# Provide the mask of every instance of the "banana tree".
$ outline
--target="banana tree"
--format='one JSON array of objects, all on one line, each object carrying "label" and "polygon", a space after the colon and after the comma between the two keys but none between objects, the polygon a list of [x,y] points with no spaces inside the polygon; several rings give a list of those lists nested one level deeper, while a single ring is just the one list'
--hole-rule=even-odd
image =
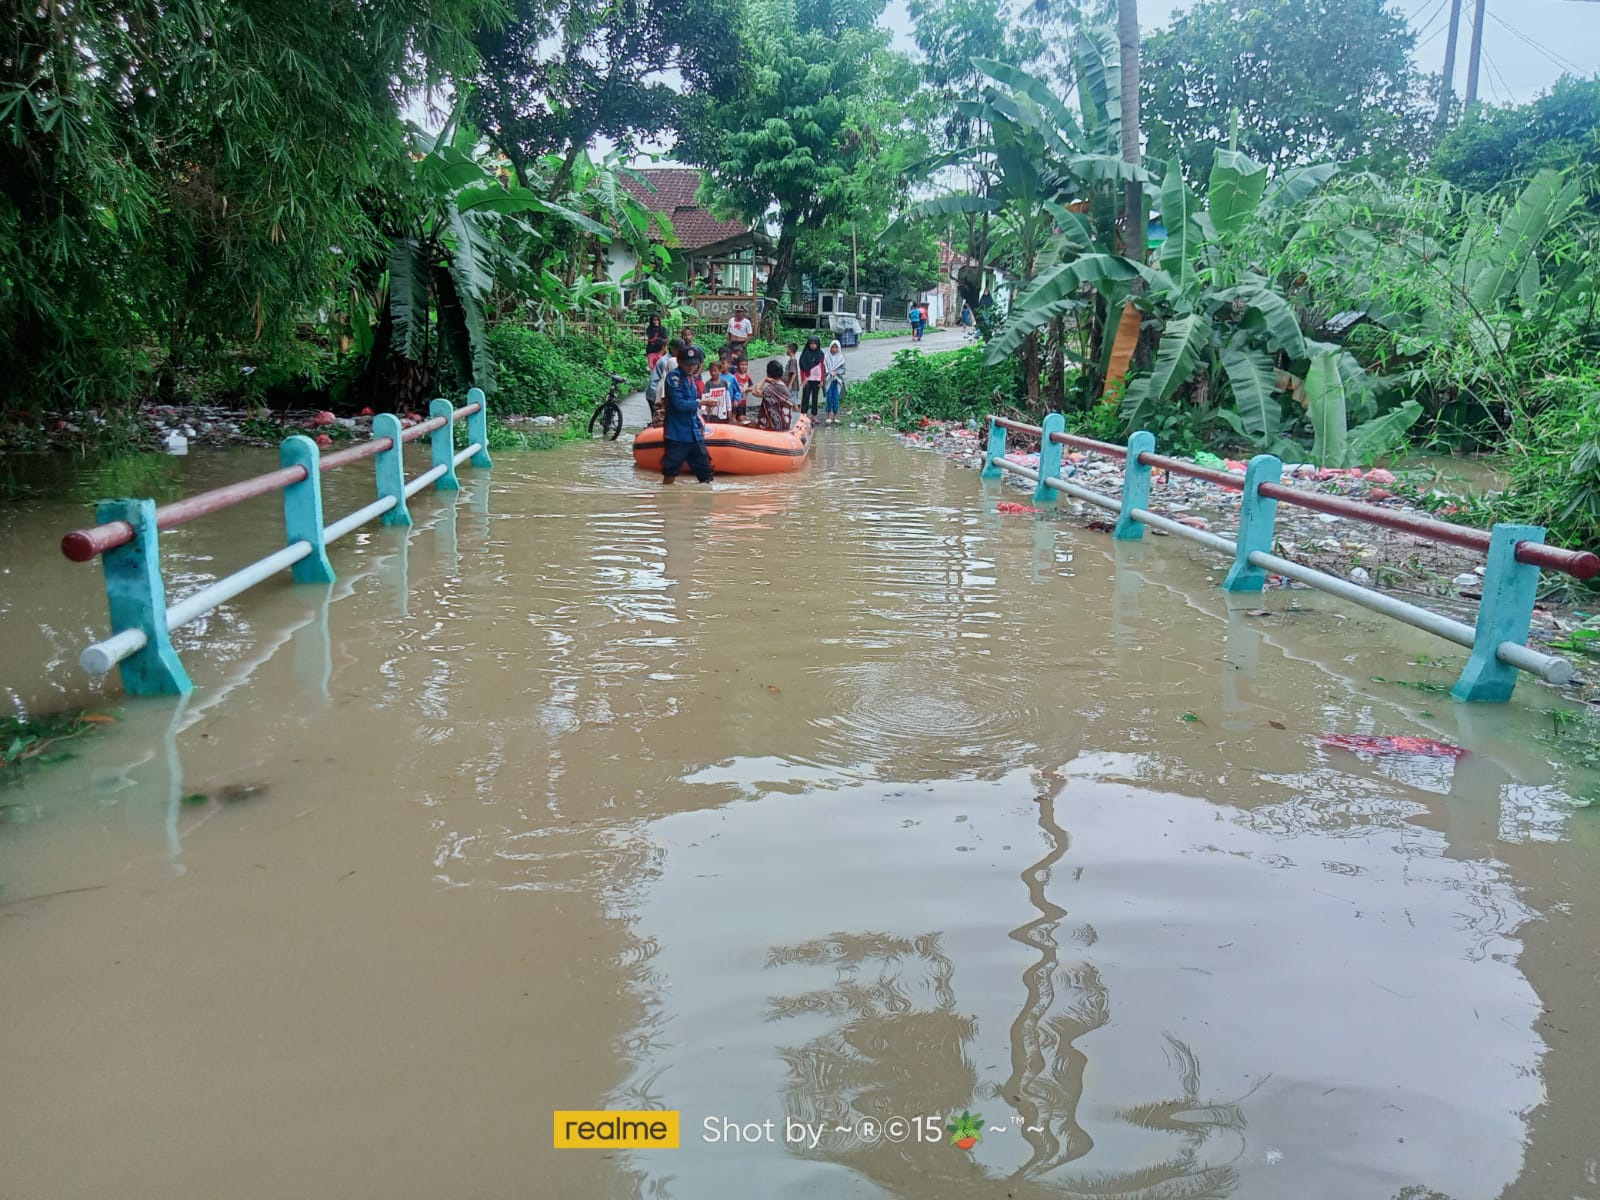
[{"label": "banana tree", "polygon": [[410,160],[406,191],[384,203],[383,224],[389,242],[374,293],[353,292],[352,330],[357,349],[366,354],[366,364],[354,387],[358,400],[378,409],[419,406],[435,388],[441,360],[448,360],[460,382],[494,390],[494,365],[487,334],[487,307],[497,282],[527,293],[539,285],[527,267],[528,250],[547,236],[524,218],[537,213],[606,241],[612,236],[605,227],[584,214],[511,182],[479,158],[477,132],[461,122],[459,106],[436,136],[411,125],[409,132]]},{"label": "banana tree", "polygon": [[[979,249],[981,261],[1002,260],[1024,282],[1024,296],[1043,269],[1087,253],[1108,253],[1115,247],[1119,198],[1126,181],[1149,178],[1141,169],[1119,158],[1119,72],[1115,30],[1104,22],[1082,26],[1073,34],[1072,55],[1079,83],[1077,112],[1036,75],[999,61],[977,58],[972,63],[988,80],[979,99],[957,103],[957,111],[987,133],[977,144],[932,161],[933,168],[961,160],[981,182],[975,190],[943,196],[912,206],[902,219],[958,216],[979,217],[992,232]],[[1072,306],[1061,306],[1013,338],[1002,332],[1005,350],[990,349],[989,362],[1020,351],[1029,402],[1037,406],[1040,398],[1041,332],[1048,324],[1057,356],[1083,359],[1065,350],[1062,319]],[[1082,324],[1103,323],[1103,311]]]},{"label": "banana tree", "polygon": [[1361,311],[1382,332],[1374,339],[1380,352],[1395,360],[1399,379],[1425,398],[1471,397],[1493,419],[1490,404],[1515,409],[1527,371],[1516,364],[1518,354],[1537,354],[1547,372],[1564,362],[1590,362],[1597,348],[1592,261],[1599,236],[1581,217],[1581,182],[1545,169],[1513,196],[1478,197],[1438,182],[1394,186],[1365,175],[1318,199],[1281,253],[1280,273],[1300,280],[1307,306],[1317,307],[1322,296],[1362,296]]},{"label": "banana tree", "polygon": [[1247,443],[1298,462],[1308,449],[1291,435],[1310,426],[1310,458],[1324,465],[1345,466],[1368,460],[1394,444],[1420,415],[1420,407],[1410,403],[1379,415],[1379,383],[1343,348],[1304,336],[1296,310],[1261,266],[1260,249],[1294,219],[1294,210],[1334,175],[1327,163],[1300,169],[1269,185],[1266,168],[1234,150],[1217,150],[1204,205],[1188,189],[1176,157],[1167,164],[1159,196],[1167,237],[1142,302],[1162,328],[1151,371],[1128,387],[1121,410],[1130,428],[1169,420],[1180,397],[1190,408],[1182,417],[1191,427],[1214,417]]}]

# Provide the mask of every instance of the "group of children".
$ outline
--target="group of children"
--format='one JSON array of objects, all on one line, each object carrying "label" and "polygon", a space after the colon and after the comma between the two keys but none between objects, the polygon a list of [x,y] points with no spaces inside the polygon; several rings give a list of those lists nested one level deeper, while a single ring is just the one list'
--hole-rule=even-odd
[{"label": "group of children", "polygon": [[800,392],[799,412],[818,418],[819,397],[825,396],[826,410],[818,423],[837,425],[845,381],[846,363],[841,344],[835,339],[824,353],[817,335],[808,338],[804,347],[792,342],[787,344],[785,360],[771,359],[759,384],[753,378],[743,349],[724,346],[711,361],[694,340],[693,330],[686,327],[678,338],[666,339],[662,329],[659,351],[646,334],[651,373],[646,395],[653,413],[662,414],[669,374],[679,367],[695,390],[707,420],[745,423],[752,395],[760,402],[755,424],[762,429],[788,430],[793,422],[795,392]]}]

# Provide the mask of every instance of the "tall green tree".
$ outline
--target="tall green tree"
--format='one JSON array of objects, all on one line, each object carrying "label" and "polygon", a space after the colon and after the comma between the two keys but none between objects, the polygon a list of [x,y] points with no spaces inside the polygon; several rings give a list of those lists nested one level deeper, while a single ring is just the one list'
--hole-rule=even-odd
[{"label": "tall green tree", "polygon": [[736,28],[741,66],[737,90],[727,99],[714,99],[680,139],[677,155],[708,170],[712,203],[754,221],[773,216],[778,230],[767,296],[779,300],[792,270],[800,236],[866,211],[883,211],[902,189],[910,163],[922,157],[921,142],[905,133],[905,106],[915,84],[910,62],[888,49],[888,35],[876,26],[884,0],[750,0]]},{"label": "tall green tree", "polygon": [[[1436,146],[1430,164],[1436,174],[1465,189],[1488,192],[1507,182],[1528,179],[1543,168],[1581,168],[1593,178],[1600,173],[1600,76],[1585,81],[1564,74],[1550,90],[1526,104],[1500,107],[1477,105]],[[1600,189],[1591,188],[1591,197],[1600,196]]]},{"label": "tall green tree", "polygon": [[[1064,371],[1063,318],[1085,306],[1077,291],[1098,284],[1124,289],[1137,273],[1121,259],[1118,221],[1128,181],[1145,179],[1142,169],[1121,159],[1120,59],[1114,27],[1101,20],[1077,28],[1070,53],[1077,78],[1077,112],[1042,78],[1003,63],[978,60],[988,79],[980,98],[962,105],[989,132],[986,141],[950,156],[965,162],[982,183],[979,189],[958,191],[914,205],[907,214],[911,219],[979,214],[992,234],[977,250],[980,261],[1000,260],[1027,295],[1033,281],[1044,269],[1083,259],[1086,273],[1053,299],[1060,303],[1034,310],[1043,317],[1006,343],[1006,351],[1020,349],[1029,402],[1039,404],[1042,356],[1041,329],[1046,326],[1058,366],[1050,400],[1059,403]],[[1103,292],[1079,327],[1089,333],[1093,348],[1079,360],[1097,359],[1104,333],[1106,296]],[[991,362],[1004,354],[991,342]]]},{"label": "tall green tree", "polygon": [[949,149],[970,145],[983,135],[976,118],[961,110],[961,103],[977,99],[987,81],[976,60],[997,60],[1027,70],[1042,56],[1045,44],[1037,29],[1019,23],[1016,6],[1009,0],[910,0],[909,9],[925,95],[937,131],[936,148]]},{"label": "tall green tree", "polygon": [[1239,111],[1237,148],[1277,173],[1293,165],[1328,159],[1383,169],[1403,165],[1421,153],[1430,128],[1422,83],[1411,58],[1415,39],[1402,14],[1382,0],[1327,0],[1311,9],[1299,0],[1200,0],[1175,18],[1170,28],[1148,37],[1143,48],[1142,100],[1151,156],[1161,161],[1177,154],[1190,181],[1202,186],[1215,145],[1230,143],[1230,113]]},{"label": "tall green tree", "polygon": [[881,214],[867,213],[857,222],[836,224],[803,233],[796,248],[796,270],[815,279],[824,288],[857,289],[889,297],[908,296],[937,285],[940,263],[934,228],[926,222],[890,227]]},{"label": "tall green tree", "polygon": [[560,155],[563,163],[553,186],[563,191],[578,158],[598,136],[626,144],[667,139],[685,125],[707,94],[727,94],[740,58],[728,45],[736,7],[735,0],[515,0],[511,20],[479,31],[475,40],[483,60],[474,89],[474,112],[478,125],[510,159],[524,184],[531,164],[545,154]]},{"label": "tall green tree", "polygon": [[282,341],[345,281],[378,237],[371,212],[399,180],[404,160],[399,108],[406,98],[471,68],[470,30],[499,18],[496,0],[385,0],[318,10],[315,37],[306,36],[306,10],[290,0],[108,0],[103,4],[21,6],[11,11],[0,42],[0,329],[0,388],[11,406],[101,402],[128,394],[149,346],[170,369],[227,338],[260,348]]}]

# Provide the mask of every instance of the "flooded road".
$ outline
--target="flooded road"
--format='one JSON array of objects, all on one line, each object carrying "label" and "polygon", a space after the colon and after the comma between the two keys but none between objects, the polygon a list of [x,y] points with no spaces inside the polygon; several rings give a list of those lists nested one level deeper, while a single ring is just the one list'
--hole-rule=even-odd
[{"label": "flooded road", "polygon": [[[106,480],[47,480],[0,525],[0,676],[9,710],[83,706],[118,716],[65,761],[0,791],[0,1128],[0,1197],[857,1198],[1230,1197],[1403,1200],[1597,1196],[1595,815],[1573,805],[1594,783],[1548,748],[1554,694],[1524,681],[1510,706],[1465,708],[1430,690],[1460,669],[1444,643],[1306,591],[1228,600],[1218,560],[1163,538],[1119,545],[1065,521],[996,514],[997,486],[878,434],[825,434],[802,474],[668,489],[632,469],[626,442],[497,457],[492,473],[463,473],[459,497],[418,496],[412,535],[370,526],[334,548],[335,585],[257,588],[174,638],[197,688],[187,702],[129,701],[77,673],[76,653],[105,629],[99,569],[65,563],[54,546]],[[247,505],[163,535],[173,596],[282,544],[272,502]],[[679,1149],[552,1151],[553,1111],[681,1111]],[[1329,733],[1420,733],[1468,747],[1466,759],[1362,759],[1317,744]],[[275,465],[275,454],[240,452],[157,466],[173,496]],[[329,514],[368,500],[371,476],[357,467],[328,477]],[[977,1114],[982,1141],[960,1150],[945,1127]]]}]

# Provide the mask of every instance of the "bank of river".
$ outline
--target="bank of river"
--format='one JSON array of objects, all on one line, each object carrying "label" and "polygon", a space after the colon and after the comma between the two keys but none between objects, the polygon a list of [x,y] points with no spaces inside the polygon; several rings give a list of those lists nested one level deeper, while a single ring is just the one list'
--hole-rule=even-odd
[{"label": "bank of river", "polygon": [[[1596,1084],[1595,818],[1577,805],[1594,781],[1547,746],[1556,698],[1525,682],[1510,706],[1463,708],[1432,692],[1461,662],[1424,635],[1303,591],[1229,601],[1215,558],[1162,539],[1123,545],[1064,521],[1005,518],[996,486],[881,434],[828,431],[804,473],[667,490],[633,470],[626,441],[499,456],[492,474],[465,474],[459,497],[419,496],[412,535],[371,526],[336,547],[332,588],[265,586],[179,635],[197,690],[187,702],[128,701],[76,673],[75,653],[105,626],[98,568],[65,563],[54,547],[98,485],[58,479],[0,517],[0,676],[11,708],[84,706],[118,716],[73,758],[4,791],[28,819],[0,824],[1,1196],[444,1196],[1041,1198],[1095,1195],[1483,1199],[1588,1194]],[[273,502],[238,507],[166,535],[173,590],[184,591],[282,543]],[[682,1149],[588,1154],[549,1149],[554,1109],[680,1110]],[[1423,735],[1466,748],[1467,758],[1357,757],[1321,743],[1335,733]],[[173,460],[173,492],[194,491],[276,463],[270,452],[239,450]],[[830,1125],[814,1145],[707,1138],[707,1119],[741,1125]],[[328,476],[330,513],[367,501],[370,476],[353,469]],[[983,1142],[959,1151],[942,1131],[962,1110],[983,1114]]]}]

